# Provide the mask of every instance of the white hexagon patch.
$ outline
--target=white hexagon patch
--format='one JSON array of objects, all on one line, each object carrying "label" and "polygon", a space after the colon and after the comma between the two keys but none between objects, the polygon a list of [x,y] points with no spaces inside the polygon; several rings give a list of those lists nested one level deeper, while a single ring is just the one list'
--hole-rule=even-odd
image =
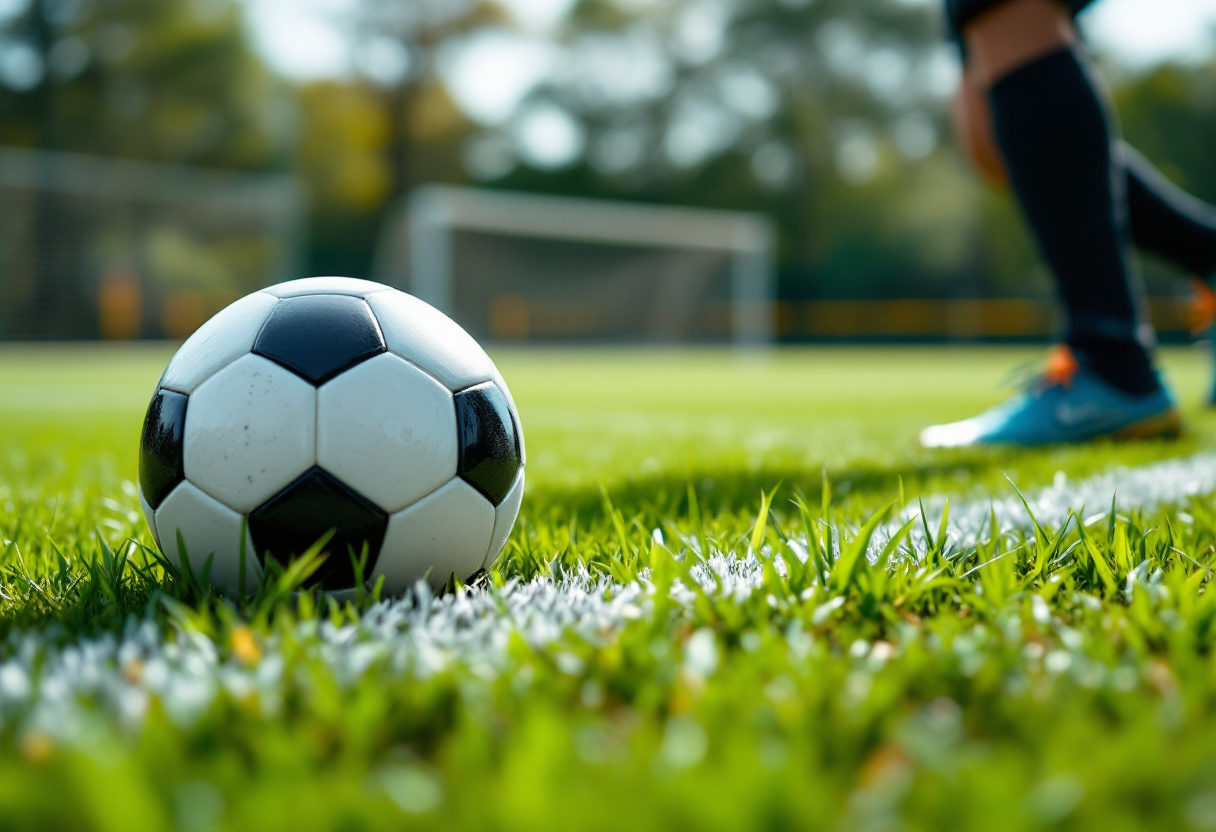
[{"label": "white hexagon patch", "polygon": [[396,355],[384,354],[359,364],[322,386],[318,392],[317,453],[318,465],[390,514],[404,508],[443,485],[456,474],[458,457],[455,407],[451,393],[433,378]]},{"label": "white hexagon patch", "polygon": [[[223,589],[227,594],[236,595],[241,591],[240,558],[243,516],[221,504],[187,481],[179,484],[156,510],[156,525],[160,533],[162,553],[179,567],[183,568],[178,545],[179,532],[192,571],[200,580],[209,558],[208,582]],[[260,579],[261,571],[247,527],[245,531],[245,592],[253,592]]]},{"label": "white hexagon patch", "polygon": [[368,297],[368,302],[380,324],[388,349],[416,364],[437,378],[451,390],[455,391],[488,381],[493,377],[494,366],[480,345],[456,323],[440,311],[413,296],[399,291],[387,291]]},{"label": "white hexagon patch", "polygon": [[171,360],[159,385],[188,395],[218,370],[250,352],[259,332],[277,301],[276,297],[260,292],[256,292],[233,303],[210,319],[185,341]]},{"label": "white hexagon patch", "polygon": [[383,574],[385,591],[390,594],[402,593],[425,576],[434,589],[442,588],[453,574],[463,582],[482,567],[494,528],[495,509],[474,489],[462,480],[454,479],[438,491],[389,518],[388,529],[371,579],[372,585]]},{"label": "white hexagon patch", "polygon": [[186,479],[222,503],[239,512],[247,514],[316,464],[316,389],[297,376],[265,358],[250,354],[225,367],[200,386],[190,398],[186,419],[184,443],[184,468]]}]

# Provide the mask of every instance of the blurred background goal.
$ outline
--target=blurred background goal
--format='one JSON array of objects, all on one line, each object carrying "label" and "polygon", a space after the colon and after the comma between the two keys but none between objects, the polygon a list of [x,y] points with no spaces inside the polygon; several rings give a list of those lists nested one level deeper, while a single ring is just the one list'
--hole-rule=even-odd
[{"label": "blurred background goal", "polygon": [[504,340],[689,343],[729,341],[740,344],[768,344],[775,336],[775,282],[773,270],[773,231],[767,218],[755,214],[511,193],[463,187],[431,186],[418,189],[389,215],[382,232],[374,270],[375,280],[401,287],[445,311],[477,337]]},{"label": "blurred background goal", "polygon": [[267,284],[299,276],[303,211],[302,191],[292,177],[269,174],[247,174],[26,149],[0,147],[0,339],[62,340],[86,338],[185,337],[215,312],[242,295]]}]

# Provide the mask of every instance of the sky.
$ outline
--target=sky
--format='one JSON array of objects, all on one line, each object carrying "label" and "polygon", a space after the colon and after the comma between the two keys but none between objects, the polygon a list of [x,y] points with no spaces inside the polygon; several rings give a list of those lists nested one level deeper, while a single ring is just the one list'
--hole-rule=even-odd
[{"label": "sky", "polygon": [[1210,56],[1216,43],[1216,0],[1105,0],[1085,14],[1086,33],[1094,44],[1133,67],[1144,67],[1166,60],[1201,61]]},{"label": "sky", "polygon": [[[483,37],[448,58],[442,71],[456,99],[470,115],[487,124],[504,119],[531,86],[546,74],[555,58],[543,37],[559,20],[574,0],[501,0],[514,14],[521,30],[518,34]],[[1216,0],[1104,0],[1084,14],[1084,27],[1090,42],[1099,50],[1132,68],[1143,68],[1167,60],[1202,61],[1211,55],[1216,44]],[[340,31],[330,22],[339,18],[349,0],[245,0],[254,37],[260,51],[279,72],[294,79],[305,80],[350,74],[356,60],[370,74],[400,70],[402,58],[388,50],[367,50],[357,57],[350,54]],[[935,3],[939,0],[903,0],[910,3]]]}]

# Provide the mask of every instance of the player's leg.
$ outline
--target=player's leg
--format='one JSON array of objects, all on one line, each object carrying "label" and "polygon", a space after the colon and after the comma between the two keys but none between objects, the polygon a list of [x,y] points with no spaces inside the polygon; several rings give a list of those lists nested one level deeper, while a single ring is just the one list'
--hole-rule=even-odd
[{"label": "player's leg", "polygon": [[993,134],[1011,184],[1042,253],[1054,273],[1066,314],[1065,341],[1076,361],[1058,360],[1055,365],[1068,371],[1049,374],[1033,392],[975,420],[931,429],[921,437],[928,444],[968,444],[990,440],[1034,444],[1057,441],[1077,441],[1102,435],[1151,434],[1177,431],[1177,414],[1154,369],[1150,353],[1152,332],[1142,320],[1138,287],[1128,256],[1126,181],[1117,157],[1117,137],[1105,104],[1076,39],[1070,7],[1047,0],[947,0],[954,24],[965,40],[969,68],[986,95],[992,115]]},{"label": "player's leg", "polygon": [[[1189,195],[1168,181],[1137,151],[1122,142],[1116,154],[1116,161],[1122,165],[1127,183],[1127,203],[1131,238],[1137,246],[1166,258],[1195,276],[1192,282],[1191,327],[1195,333],[1207,333],[1216,351],[1216,294],[1208,284],[1216,277],[1216,208]],[[961,148],[981,175],[995,185],[1008,186],[1008,176],[993,134],[987,96],[970,68],[965,68],[953,109],[955,127]],[[1208,402],[1216,405],[1216,384],[1214,380]]]},{"label": "player's leg", "polygon": [[[1195,334],[1205,334],[1216,359],[1216,294],[1210,284],[1216,277],[1216,208],[1189,195],[1168,181],[1141,155],[1130,147],[1124,147],[1125,165],[1128,172],[1129,206],[1133,237],[1139,246],[1172,261],[1192,274],[1191,330]],[[1216,379],[1206,397],[1208,405],[1216,405]]]},{"label": "player's leg", "polygon": [[1190,195],[1169,181],[1141,154],[1129,146],[1123,145],[1121,149],[1128,182],[1128,201],[1132,236],[1137,245],[1170,260],[1195,275],[1208,279],[1216,277],[1216,208]]},{"label": "player's leg", "polygon": [[1065,342],[1102,378],[1130,395],[1145,395],[1159,387],[1149,353],[1151,335],[1142,321],[1134,275],[1128,256],[1126,180],[1115,155],[1117,136],[1099,88],[1079,48],[1069,9],[1050,0],[1008,0],[962,26],[976,80],[987,90],[994,134],[1013,188],[1042,253],[1055,276],[1066,313]]},{"label": "player's leg", "polygon": [[[1133,238],[1139,246],[1171,261],[1193,274],[1190,327],[1194,335],[1205,334],[1216,359],[1216,294],[1210,284],[1216,277],[1216,208],[1190,196],[1165,178],[1140,154],[1130,147],[1124,146],[1125,167],[1128,173],[1128,200]],[[1207,404],[1216,406],[1216,379],[1207,393]]]},{"label": "player's leg", "polygon": [[951,113],[954,132],[960,148],[977,173],[992,185],[1001,188],[1008,188],[1008,174],[992,131],[991,117],[985,91],[977,81],[973,72],[964,66],[953,102]]},{"label": "player's leg", "polygon": [[[1167,259],[1194,275],[1210,280],[1216,277],[1216,208],[1188,194],[1169,181],[1142,155],[1126,143],[1122,143],[1117,154],[1127,180],[1127,198],[1131,236],[1137,246]],[[978,172],[995,185],[1008,186],[1008,176],[993,134],[987,100],[971,72],[964,71],[953,109],[953,119],[960,146]]]}]

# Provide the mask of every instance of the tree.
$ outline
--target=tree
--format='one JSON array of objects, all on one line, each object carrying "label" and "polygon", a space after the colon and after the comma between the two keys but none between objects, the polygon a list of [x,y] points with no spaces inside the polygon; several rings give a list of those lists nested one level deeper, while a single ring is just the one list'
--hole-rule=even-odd
[{"label": "tree", "polygon": [[395,0],[362,0],[353,9],[348,25],[355,45],[356,66],[378,96],[387,125],[386,153],[388,170],[388,205],[421,181],[431,179],[417,159],[419,146],[463,127],[465,122],[443,91],[437,72],[441,50],[461,38],[506,20],[499,7],[483,0]]},{"label": "tree", "polygon": [[26,10],[0,28],[6,47],[23,56],[24,71],[0,84],[0,143],[194,164],[255,169],[289,165],[295,114],[290,90],[267,72],[247,44],[238,7],[228,0],[98,0],[89,4],[62,0],[31,0]]}]

